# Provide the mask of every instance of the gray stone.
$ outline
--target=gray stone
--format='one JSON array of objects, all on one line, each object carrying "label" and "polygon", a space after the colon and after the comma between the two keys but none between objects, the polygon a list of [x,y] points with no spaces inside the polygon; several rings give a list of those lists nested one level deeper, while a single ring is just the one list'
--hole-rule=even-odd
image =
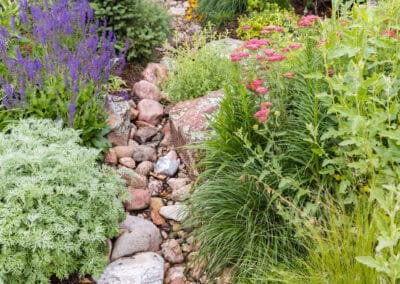
[{"label": "gray stone", "polygon": [[151,251],[158,251],[162,240],[159,229],[151,222],[135,216],[128,215],[126,219],[120,224],[120,228],[125,231],[115,242],[113,252],[112,250],[111,260],[115,260],[122,257],[131,255],[138,252]]},{"label": "gray stone", "polygon": [[128,258],[122,258],[113,262],[107,266],[102,276],[97,282],[99,284],[162,284],[164,276],[164,261],[161,256],[153,252],[143,252],[145,253],[140,253]]},{"label": "gray stone", "polygon": [[169,186],[170,186],[173,191],[177,190],[183,187],[189,183],[190,181],[190,179],[188,178],[170,178],[167,182]]},{"label": "gray stone", "polygon": [[142,144],[151,140],[158,132],[159,131],[158,128],[152,126],[148,126],[146,127],[140,127],[136,132],[134,138],[136,141]]},{"label": "gray stone", "polygon": [[185,16],[186,12],[186,9],[184,8],[171,7],[169,10],[169,13],[173,16],[178,16],[182,17]]},{"label": "gray stone", "polygon": [[122,98],[114,96],[106,96],[107,114],[108,112],[107,125],[111,128],[111,132],[107,136],[113,146],[124,146],[128,145],[129,136],[131,127],[130,118],[130,106],[128,102]]},{"label": "gray stone", "polygon": [[133,149],[132,158],[137,162],[146,161],[150,161],[155,162],[157,157],[157,156],[155,148],[145,145],[139,145]]},{"label": "gray stone", "polygon": [[218,40],[212,41],[206,44],[205,48],[210,49],[216,51],[223,57],[230,58],[230,54],[234,53],[235,51],[236,50],[242,46],[243,46],[244,42],[240,40],[229,38],[224,38]]},{"label": "gray stone", "polygon": [[151,180],[149,183],[148,187],[152,194],[152,196],[158,196],[161,192],[163,188],[163,182],[159,180]]},{"label": "gray stone", "polygon": [[174,189],[171,195],[172,200],[177,201],[184,201],[188,199],[189,199],[190,195],[191,187],[192,189],[192,184],[189,184],[175,190]]},{"label": "gray stone", "polygon": [[187,209],[186,205],[168,205],[170,206],[165,206],[161,207],[159,211],[160,215],[167,219],[170,219],[179,222],[181,222],[185,220],[187,216]]},{"label": "gray stone", "polygon": [[169,176],[174,176],[178,170],[179,164],[180,163],[176,160],[173,160],[167,157],[163,157],[159,158],[154,167],[154,171],[157,173],[158,173]]}]

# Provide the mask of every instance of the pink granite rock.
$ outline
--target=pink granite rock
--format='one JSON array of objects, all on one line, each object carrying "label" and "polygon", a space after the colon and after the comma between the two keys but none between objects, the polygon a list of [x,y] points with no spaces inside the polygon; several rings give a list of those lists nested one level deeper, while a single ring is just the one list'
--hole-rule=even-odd
[{"label": "pink granite rock", "polygon": [[156,85],[158,85],[163,82],[163,81],[167,76],[167,70],[162,64],[154,63],[149,63],[146,67],[144,71],[142,73],[144,80],[145,80]]},{"label": "pink granite rock", "polygon": [[126,202],[124,204],[127,211],[139,210],[147,208],[150,204],[151,193],[145,189],[141,189],[129,188],[130,199]]},{"label": "pink granite rock", "polygon": [[131,115],[130,110],[131,109],[129,103],[122,98],[114,96],[107,96],[107,113],[108,111],[107,125],[111,128],[111,132],[107,136],[107,137],[113,146],[127,146],[130,132],[131,123],[130,125],[130,119]]},{"label": "pink granite rock", "polygon": [[206,134],[209,129],[207,125],[207,120],[206,116],[215,114],[219,110],[219,105],[223,97],[223,91],[219,90],[220,91],[214,91],[201,98],[190,100],[180,102],[171,109],[169,114],[170,116],[170,123],[172,140],[182,160],[190,171],[191,176],[199,174],[194,168],[196,161],[196,155],[197,151],[192,149],[185,149],[180,146],[202,142],[206,140],[207,138]]},{"label": "pink granite rock", "polygon": [[158,87],[152,83],[149,82],[144,80],[142,80],[134,84],[133,89],[133,94],[138,98],[141,100],[144,99],[150,99],[156,101],[160,101],[160,93],[161,93]]},{"label": "pink granite rock", "polygon": [[159,102],[153,100],[147,99],[143,99],[138,103],[138,107],[137,108],[139,112],[138,120],[139,118],[139,120],[147,122],[153,125],[157,125],[161,120],[163,116],[164,112],[163,107]]}]

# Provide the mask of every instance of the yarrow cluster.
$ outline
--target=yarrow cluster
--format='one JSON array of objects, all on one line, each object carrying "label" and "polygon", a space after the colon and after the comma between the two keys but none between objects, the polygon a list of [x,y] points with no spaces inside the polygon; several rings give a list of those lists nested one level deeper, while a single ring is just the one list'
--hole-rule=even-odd
[{"label": "yarrow cluster", "polygon": [[[303,47],[303,43],[297,42],[290,43],[289,45],[282,47],[275,39],[269,38],[254,38],[247,41],[234,53],[230,54],[231,61],[236,62],[241,62],[242,60],[246,60],[246,66],[250,62],[251,67],[251,60],[255,60],[256,63],[253,71],[262,70],[270,70],[270,63],[282,61],[288,58],[287,56],[280,53],[288,53],[292,51],[300,49]],[[264,81],[260,78],[252,80],[252,82],[246,85],[246,88],[260,95],[266,95],[270,89],[264,86]],[[255,113],[254,117],[260,123],[266,122],[270,112],[270,107],[273,105],[269,102],[260,103],[260,109]],[[281,33],[286,29],[283,27],[272,25],[263,27],[261,34],[266,35],[274,32]],[[319,17],[312,15],[303,17],[299,23],[303,22],[303,24],[307,21],[311,22],[319,19]],[[289,79],[293,79],[295,76],[294,72],[282,73],[282,77]],[[252,26],[243,26],[242,30],[250,30]]]},{"label": "yarrow cluster", "polygon": [[[98,35],[99,21],[94,21],[93,12],[87,0],[79,0],[72,2],[67,0],[39,1],[28,5],[28,0],[21,0],[19,18],[24,30],[15,30],[13,24],[10,32],[4,27],[0,27],[0,57],[7,72],[0,74],[0,97],[1,101],[0,109],[26,109],[28,105],[35,101],[38,93],[44,92],[46,96],[68,96],[69,125],[73,127],[76,110],[78,108],[77,101],[82,90],[90,84],[93,91],[93,96],[98,96],[108,81],[113,68],[120,69],[124,66],[124,52],[117,56],[114,48],[116,41],[112,31],[105,32],[105,25],[102,35]],[[17,43],[11,46],[6,43],[11,41]],[[16,22],[12,17],[11,22]],[[60,94],[61,89],[64,94]],[[61,113],[57,114],[62,117]]]}]

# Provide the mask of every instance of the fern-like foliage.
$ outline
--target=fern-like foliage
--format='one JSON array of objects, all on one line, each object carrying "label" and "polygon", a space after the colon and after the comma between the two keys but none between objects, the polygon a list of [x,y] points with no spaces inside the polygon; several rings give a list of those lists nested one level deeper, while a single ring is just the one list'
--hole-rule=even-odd
[{"label": "fern-like foliage", "polygon": [[0,135],[0,283],[49,283],[51,275],[64,279],[74,272],[82,274],[99,274],[107,263],[107,248],[106,240],[118,234],[118,224],[125,215],[120,201],[124,196],[124,185],[117,173],[106,167],[101,167],[97,164],[98,150],[81,147],[77,144],[80,140],[78,132],[72,129],[65,129],[50,120],[40,120],[30,119],[21,121],[18,125],[8,126]]}]

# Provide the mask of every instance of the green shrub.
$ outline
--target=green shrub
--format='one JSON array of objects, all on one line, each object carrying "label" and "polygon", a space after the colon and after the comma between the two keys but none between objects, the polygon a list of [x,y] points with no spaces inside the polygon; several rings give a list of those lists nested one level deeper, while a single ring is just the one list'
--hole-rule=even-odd
[{"label": "green shrub", "polygon": [[198,0],[198,12],[203,16],[205,21],[209,21],[219,26],[234,19],[235,16],[245,11],[247,7],[247,0]]},{"label": "green shrub", "polygon": [[0,135],[0,193],[1,197],[0,208],[0,282],[11,283],[49,283],[52,275],[62,279],[74,273],[98,275],[108,262],[107,254],[108,248],[106,241],[119,233],[118,225],[124,216],[121,199],[124,195],[124,184],[116,173],[111,168],[101,167],[97,164],[98,150],[78,146],[79,135],[74,129],[63,129],[53,121],[28,119],[20,121],[18,125],[7,127]]},{"label": "green shrub", "polygon": [[169,73],[164,89],[168,94],[170,99],[175,102],[183,100],[201,97],[210,91],[221,89],[227,84],[231,82],[233,69],[233,64],[228,58],[228,54],[221,54],[221,50],[214,45],[206,44],[210,41],[218,39],[214,33],[207,31],[198,34],[194,37],[193,46],[187,46],[179,47],[170,51],[169,56],[172,65],[172,69]]},{"label": "green shrub", "polygon": [[268,3],[263,11],[258,12],[258,11],[253,12],[247,15],[241,16],[239,19],[239,26],[236,31],[237,37],[244,40],[248,40],[252,38],[261,38],[265,37],[261,32],[265,26],[274,25],[283,27],[288,28],[289,32],[292,33],[295,26],[295,22],[297,18],[293,10],[284,10],[280,8],[277,4]]},{"label": "green shrub", "polygon": [[108,28],[116,34],[118,40],[117,47],[120,50],[124,50],[127,39],[130,45],[127,55],[128,60],[137,60],[141,61],[150,59],[153,54],[154,48],[161,46],[168,37],[170,26],[170,18],[165,9],[160,4],[152,2],[149,0],[124,0],[120,1],[106,0],[92,0],[91,3],[95,11],[95,15],[101,19],[106,19]]}]

